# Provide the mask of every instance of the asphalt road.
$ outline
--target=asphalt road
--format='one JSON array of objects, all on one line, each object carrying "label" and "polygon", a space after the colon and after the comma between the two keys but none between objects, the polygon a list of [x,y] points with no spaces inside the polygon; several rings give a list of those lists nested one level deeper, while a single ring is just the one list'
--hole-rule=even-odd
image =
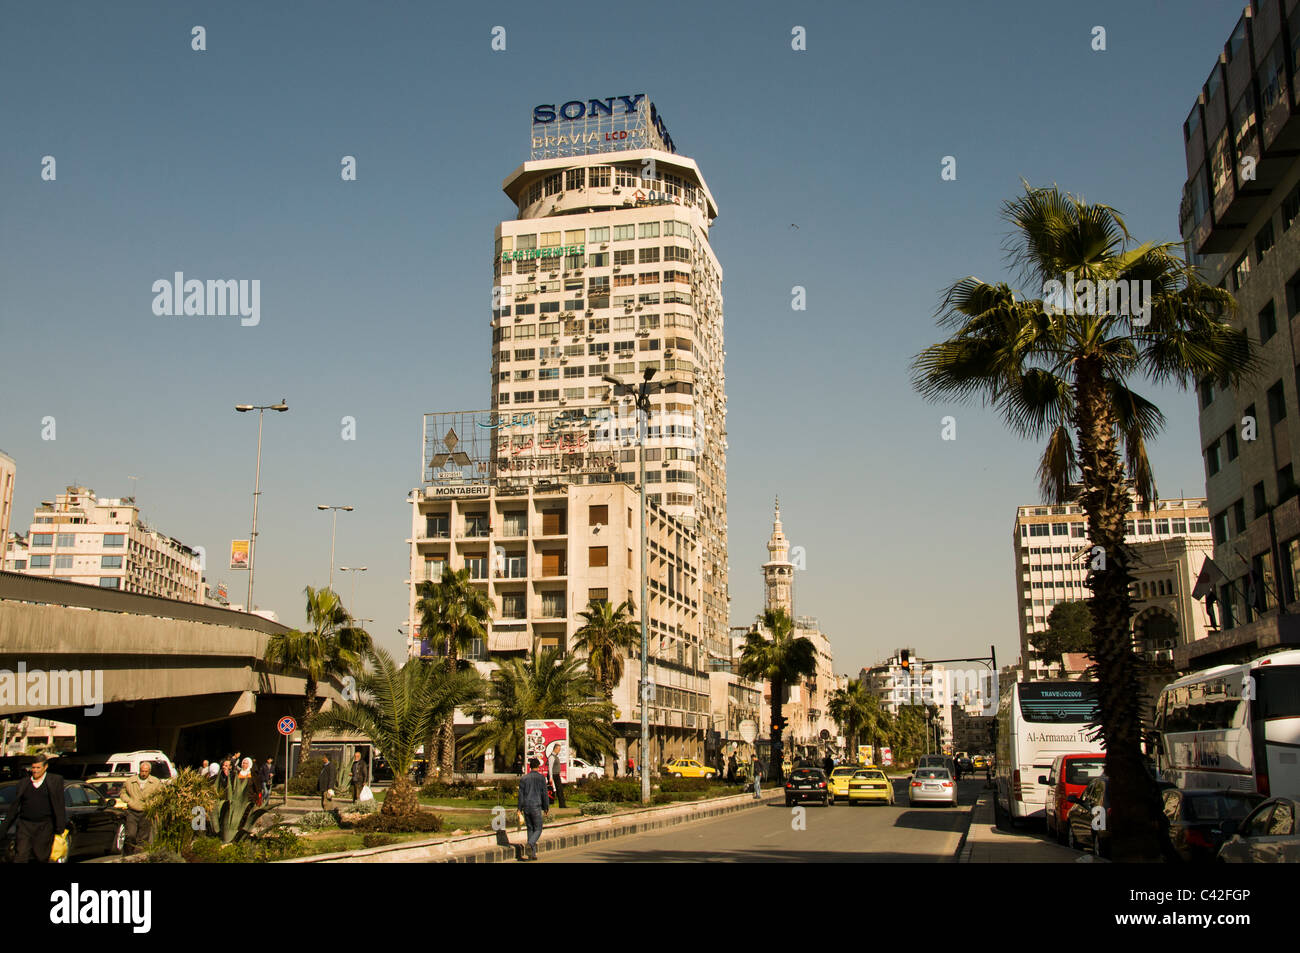
[{"label": "asphalt road", "polygon": [[969,825],[971,808],[985,784],[982,777],[959,783],[959,808],[931,806],[907,807],[907,780],[894,781],[896,805],[804,805],[805,829],[798,829],[795,810],[778,801],[733,815],[684,824],[667,830],[627,836],[600,844],[540,854],[541,862],[593,863],[632,862],[948,862],[954,860],[961,837]]}]

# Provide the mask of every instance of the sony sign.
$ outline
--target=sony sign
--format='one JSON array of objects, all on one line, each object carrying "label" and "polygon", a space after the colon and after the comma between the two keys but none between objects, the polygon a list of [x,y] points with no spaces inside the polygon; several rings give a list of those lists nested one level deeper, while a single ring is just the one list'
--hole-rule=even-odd
[{"label": "sony sign", "polygon": [[[533,126],[545,125],[559,121],[573,121],[583,119],[598,119],[603,116],[627,115],[637,112],[639,103],[645,98],[643,93],[630,96],[609,97],[602,99],[592,99],[584,101],[574,100],[563,103],[557,108],[555,104],[540,104],[533,108]],[[650,102],[650,122],[661,138],[669,151],[676,151],[663,119],[654,104]]]}]

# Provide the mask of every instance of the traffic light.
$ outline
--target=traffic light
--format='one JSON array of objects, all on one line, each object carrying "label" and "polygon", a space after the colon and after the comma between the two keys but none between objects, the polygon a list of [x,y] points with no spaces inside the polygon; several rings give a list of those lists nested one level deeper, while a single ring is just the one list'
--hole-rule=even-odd
[{"label": "traffic light", "polygon": [[905,671],[910,671],[910,655],[909,650],[903,649],[905,650],[900,650],[900,662],[901,668]]},{"label": "traffic light", "polygon": [[784,731],[787,724],[787,720],[785,716],[775,716],[772,721],[772,731]]}]

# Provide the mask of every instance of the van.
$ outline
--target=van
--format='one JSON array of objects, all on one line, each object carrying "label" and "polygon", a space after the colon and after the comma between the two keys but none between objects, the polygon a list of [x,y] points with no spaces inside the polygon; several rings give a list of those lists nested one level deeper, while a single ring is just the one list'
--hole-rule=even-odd
[{"label": "van", "polygon": [[97,775],[121,775],[126,776],[137,774],[141,761],[153,762],[152,775],[164,781],[170,781],[177,773],[174,765],[166,754],[155,748],[135,751],[114,753],[108,755],[79,753],[61,756],[50,764],[50,769],[66,779],[80,780]]}]

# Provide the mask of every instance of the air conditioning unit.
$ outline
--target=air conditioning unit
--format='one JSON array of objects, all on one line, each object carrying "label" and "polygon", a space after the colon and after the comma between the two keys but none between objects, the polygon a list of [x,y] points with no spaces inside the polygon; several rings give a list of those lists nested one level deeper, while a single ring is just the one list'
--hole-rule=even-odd
[{"label": "air conditioning unit", "polygon": [[563,364],[567,364],[568,362],[568,358],[566,357],[561,357],[560,359],[560,363]]},{"label": "air conditioning unit", "polygon": [[613,194],[621,194],[621,188],[616,186],[612,189]]},{"label": "air conditioning unit", "polygon": [[608,247],[608,243],[602,243],[600,246],[601,249],[607,249]]},{"label": "air conditioning unit", "polygon": [[547,359],[541,359],[540,364],[544,366],[544,365],[548,364]]},{"label": "air conditioning unit", "polygon": [[617,265],[613,266],[613,272],[617,272],[621,271],[621,266]]},{"label": "air conditioning unit", "polygon": [[586,340],[590,342],[594,340],[594,335],[590,333],[586,335]]},{"label": "air conditioning unit", "polygon": [[594,314],[594,310],[590,308],[588,308],[585,313],[585,314],[590,316]]},{"label": "air conditioning unit", "polygon": [[559,337],[557,336],[553,336],[550,341],[554,344],[559,342]]}]

